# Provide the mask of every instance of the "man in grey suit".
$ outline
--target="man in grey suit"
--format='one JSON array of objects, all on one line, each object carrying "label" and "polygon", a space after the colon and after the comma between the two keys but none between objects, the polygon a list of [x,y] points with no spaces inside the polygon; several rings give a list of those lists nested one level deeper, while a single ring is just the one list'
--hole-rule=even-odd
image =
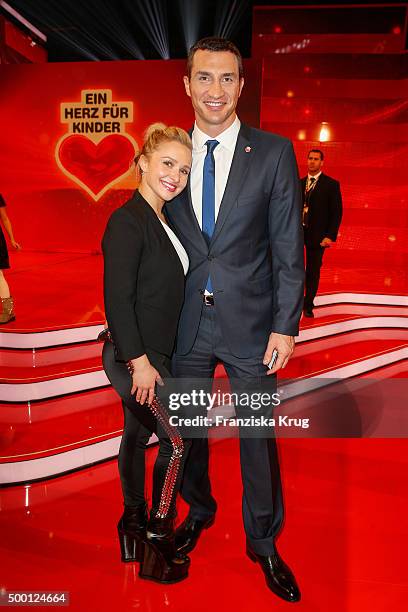
[{"label": "man in grey suit", "polygon": [[[185,87],[195,112],[195,124],[192,132],[193,161],[189,187],[167,207],[168,217],[189,255],[190,265],[173,364],[175,377],[212,379],[217,363],[222,362],[232,383],[256,381],[264,388],[276,389],[276,371],[285,366],[293,351],[302,309],[304,272],[299,177],[292,144],[285,138],[241,124],[236,114],[236,107],[244,82],[241,56],[235,45],[225,39],[207,38],[196,43],[190,51]],[[291,570],[278,555],[275,540],[283,521],[283,503],[276,441],[273,436],[251,437],[240,434],[240,452],[243,483],[243,513],[248,555],[262,566],[269,588],[287,601],[299,601],[300,593]],[[216,511],[216,502],[212,496],[208,472],[208,439],[194,439],[186,464],[181,494],[190,506],[188,517],[176,531],[177,548],[187,553],[194,548],[203,529],[212,525]],[[268,369],[274,350],[278,352],[274,366]]]}]

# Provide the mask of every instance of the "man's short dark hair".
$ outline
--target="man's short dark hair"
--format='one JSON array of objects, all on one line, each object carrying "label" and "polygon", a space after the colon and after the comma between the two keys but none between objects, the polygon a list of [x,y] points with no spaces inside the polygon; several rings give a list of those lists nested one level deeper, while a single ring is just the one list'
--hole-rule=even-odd
[{"label": "man's short dark hair", "polygon": [[309,157],[310,153],[314,152],[315,153],[319,153],[322,161],[324,160],[324,156],[323,152],[319,149],[311,149],[308,154]]},{"label": "man's short dark hair", "polygon": [[187,61],[187,75],[190,80],[191,76],[194,54],[199,50],[207,50],[213,52],[230,52],[236,56],[238,62],[239,78],[243,78],[243,65],[241,53],[234,43],[224,38],[216,37],[206,37],[195,43],[189,50]]}]

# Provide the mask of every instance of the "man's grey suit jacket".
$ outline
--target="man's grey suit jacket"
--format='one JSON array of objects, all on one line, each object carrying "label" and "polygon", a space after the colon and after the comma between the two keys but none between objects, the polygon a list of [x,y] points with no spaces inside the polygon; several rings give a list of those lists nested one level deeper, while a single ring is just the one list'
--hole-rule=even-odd
[{"label": "man's grey suit jacket", "polygon": [[271,331],[289,335],[297,335],[303,300],[304,266],[300,184],[296,160],[291,142],[283,137],[241,124],[231,167],[212,238],[208,245],[200,229],[192,205],[189,184],[179,196],[166,205],[166,212],[170,223],[178,235],[190,258],[190,266],[186,282],[185,299],[179,323],[176,352],[184,356],[192,349],[197,333],[203,306],[202,293],[211,274],[216,313],[224,338],[232,354],[240,358],[262,356]]}]

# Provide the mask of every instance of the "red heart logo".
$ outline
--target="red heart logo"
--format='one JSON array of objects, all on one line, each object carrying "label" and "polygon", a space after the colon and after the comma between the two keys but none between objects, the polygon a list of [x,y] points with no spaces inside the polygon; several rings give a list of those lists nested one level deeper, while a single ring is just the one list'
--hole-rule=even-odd
[{"label": "red heart logo", "polygon": [[120,134],[106,136],[96,144],[87,137],[80,135],[70,135],[62,141],[57,152],[57,161],[60,167],[66,175],[86,189],[96,200],[108,189],[110,185],[129,172],[135,156],[135,147],[131,140],[125,136]]}]

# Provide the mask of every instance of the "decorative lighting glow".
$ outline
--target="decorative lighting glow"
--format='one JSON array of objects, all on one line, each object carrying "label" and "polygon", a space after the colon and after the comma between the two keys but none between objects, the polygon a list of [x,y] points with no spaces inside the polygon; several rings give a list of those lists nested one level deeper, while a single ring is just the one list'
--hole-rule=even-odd
[{"label": "decorative lighting glow", "polygon": [[389,234],[388,239],[391,242],[395,242],[396,240],[396,236],[394,235],[390,235]]},{"label": "decorative lighting glow", "polygon": [[159,0],[140,0],[137,7],[134,3],[133,10],[137,15],[139,20],[143,25],[145,32],[160,55],[163,59],[169,59],[170,57],[167,22],[167,17],[165,5]]},{"label": "decorative lighting glow", "polygon": [[187,52],[188,52],[192,45],[200,38],[199,33],[200,20],[202,19],[202,13],[203,3],[196,0],[178,0],[179,8],[179,12],[181,16],[183,33]]},{"label": "decorative lighting glow", "polygon": [[294,97],[294,93],[293,90],[288,90],[286,94],[288,98],[290,98]]},{"label": "decorative lighting glow", "polygon": [[297,139],[300,140],[305,140],[306,138],[306,131],[302,129],[297,132]]},{"label": "decorative lighting glow", "polygon": [[305,49],[310,43],[312,39],[303,39],[303,40],[299,42],[295,42],[282,48],[276,48],[274,52],[278,54],[281,53],[290,53],[293,51]]},{"label": "decorative lighting glow", "polygon": [[[242,19],[249,4],[249,0],[240,0],[238,3],[237,0],[231,0],[227,1],[225,0],[222,2],[216,2],[215,25],[216,23],[215,31],[215,35],[229,39],[231,39],[242,23]],[[199,0],[200,5],[206,4]]]},{"label": "decorative lighting glow", "polygon": [[330,139],[330,131],[327,122],[322,122],[320,131],[319,136],[319,141],[322,142],[328,142]]},{"label": "decorative lighting glow", "polygon": [[[55,10],[43,14],[42,25],[48,30],[52,31],[54,36],[88,60],[92,61],[109,60],[118,60],[121,59],[108,43],[106,44],[86,29],[77,27],[83,15],[85,3],[70,3],[68,7],[67,3],[55,4]],[[98,3],[98,12],[93,13],[92,18],[102,35],[107,32],[128,52],[137,59],[144,59],[135,41],[132,33],[117,19],[117,13],[110,3]],[[37,8],[37,3],[26,3],[25,11],[27,18],[38,19]],[[43,40],[47,41],[46,37],[27,22],[27,27]],[[71,23],[73,27],[61,27],[61,23]],[[7,3],[0,0],[0,4],[3,9]],[[74,29],[74,35],[71,30]]]}]

